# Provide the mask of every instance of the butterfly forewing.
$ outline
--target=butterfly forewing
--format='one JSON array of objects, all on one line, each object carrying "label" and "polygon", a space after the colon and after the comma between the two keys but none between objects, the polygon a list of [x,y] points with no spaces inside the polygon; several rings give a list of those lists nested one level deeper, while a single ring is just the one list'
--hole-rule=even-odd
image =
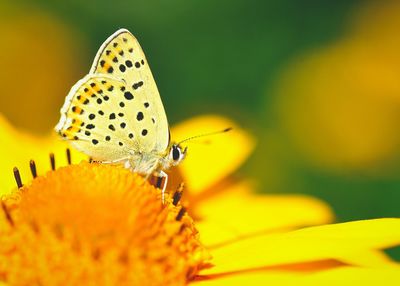
[{"label": "butterfly forewing", "polygon": [[134,36],[126,30],[119,30],[104,43],[97,54],[90,73],[77,83],[71,90],[61,111],[61,119],[55,129],[66,139],[72,140],[73,145],[87,154],[97,160],[112,161],[122,160],[137,152],[144,153],[163,153],[169,145],[169,129],[164,109],[152,75],[140,46]]},{"label": "butterfly forewing", "polygon": [[[150,120],[155,122],[156,134],[149,134],[146,140],[155,141],[155,145],[152,144],[143,146],[148,151],[165,151],[169,143],[169,130],[168,123],[164,108],[155,82],[146,58],[140,45],[135,37],[127,29],[121,29],[108,38],[100,48],[93,63],[90,73],[97,74],[106,74],[125,81],[127,85],[133,89],[132,94],[138,96],[145,106],[146,111],[141,111],[150,115]],[[132,110],[131,116],[136,117],[139,110]]]}]

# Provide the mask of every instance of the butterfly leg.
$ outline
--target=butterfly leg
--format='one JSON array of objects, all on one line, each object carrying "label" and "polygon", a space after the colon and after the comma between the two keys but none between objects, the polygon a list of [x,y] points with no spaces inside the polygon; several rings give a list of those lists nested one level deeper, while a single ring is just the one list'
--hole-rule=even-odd
[{"label": "butterfly leg", "polygon": [[168,181],[168,176],[165,172],[161,170],[155,176],[157,179],[156,184],[155,184],[157,188],[161,189],[161,186],[163,182],[164,177],[165,178],[164,185],[163,183],[162,190],[162,202],[164,205],[165,201],[165,193]]},{"label": "butterfly leg", "polygon": [[157,188],[162,190],[162,202],[164,205],[165,201],[165,194],[168,181],[168,176],[164,171],[160,170],[159,171],[153,172],[152,175],[149,174],[146,178],[147,179],[151,176],[152,176],[151,184],[152,184]]}]

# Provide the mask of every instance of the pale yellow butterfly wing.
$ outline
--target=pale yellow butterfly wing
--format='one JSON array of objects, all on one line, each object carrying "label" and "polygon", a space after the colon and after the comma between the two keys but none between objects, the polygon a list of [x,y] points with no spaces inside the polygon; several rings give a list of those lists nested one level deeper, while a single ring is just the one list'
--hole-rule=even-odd
[{"label": "pale yellow butterfly wing", "polygon": [[[148,152],[155,151],[165,151],[169,144],[169,127],[165,111],[155,82],[146,58],[140,45],[136,38],[127,29],[120,29],[108,38],[100,48],[93,63],[90,73],[97,74],[107,74],[116,78],[124,80],[128,86],[132,87],[134,96],[136,93],[141,100],[149,104],[150,108],[146,110],[156,122],[156,131],[143,139],[144,145],[140,145]],[[137,117],[135,112],[132,116]]]},{"label": "pale yellow butterfly wing", "polygon": [[[136,39],[126,30],[119,30],[106,40],[98,52],[90,73],[73,86],[61,110],[61,118],[55,130],[64,138],[70,140],[75,147],[97,160],[106,161],[116,161],[125,159],[134,153],[162,153],[167,149],[169,142],[169,131],[168,124],[163,106],[158,91],[144,55]],[[126,70],[120,67],[123,62]]]}]

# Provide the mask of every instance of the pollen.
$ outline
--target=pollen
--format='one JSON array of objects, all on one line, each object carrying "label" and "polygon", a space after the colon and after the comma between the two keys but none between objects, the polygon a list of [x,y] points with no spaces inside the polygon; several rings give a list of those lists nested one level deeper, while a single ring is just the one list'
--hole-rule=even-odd
[{"label": "pollen", "polygon": [[38,176],[32,182],[2,200],[2,214],[0,211],[0,280],[9,285],[86,285],[186,285],[207,262],[209,257],[205,249],[198,240],[198,235],[191,218],[181,204],[176,202],[173,194],[165,199],[165,204],[161,200],[161,191],[151,185],[141,177],[121,167],[96,164],[80,163],[49,172],[44,176]]}]

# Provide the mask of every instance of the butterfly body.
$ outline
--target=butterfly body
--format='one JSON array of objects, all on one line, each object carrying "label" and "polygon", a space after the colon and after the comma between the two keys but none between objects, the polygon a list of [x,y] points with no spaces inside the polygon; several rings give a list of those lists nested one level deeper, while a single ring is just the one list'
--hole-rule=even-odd
[{"label": "butterfly body", "polygon": [[136,38],[127,29],[120,29],[108,38],[99,49],[89,73],[75,84],[67,96],[61,111],[61,118],[55,129],[63,138],[70,141],[73,146],[99,162],[122,164],[129,169],[147,177],[154,173],[159,174],[164,170],[176,165],[185,157],[186,148],[183,152],[179,145],[171,144],[168,122],[158,90],[144,54]]}]

